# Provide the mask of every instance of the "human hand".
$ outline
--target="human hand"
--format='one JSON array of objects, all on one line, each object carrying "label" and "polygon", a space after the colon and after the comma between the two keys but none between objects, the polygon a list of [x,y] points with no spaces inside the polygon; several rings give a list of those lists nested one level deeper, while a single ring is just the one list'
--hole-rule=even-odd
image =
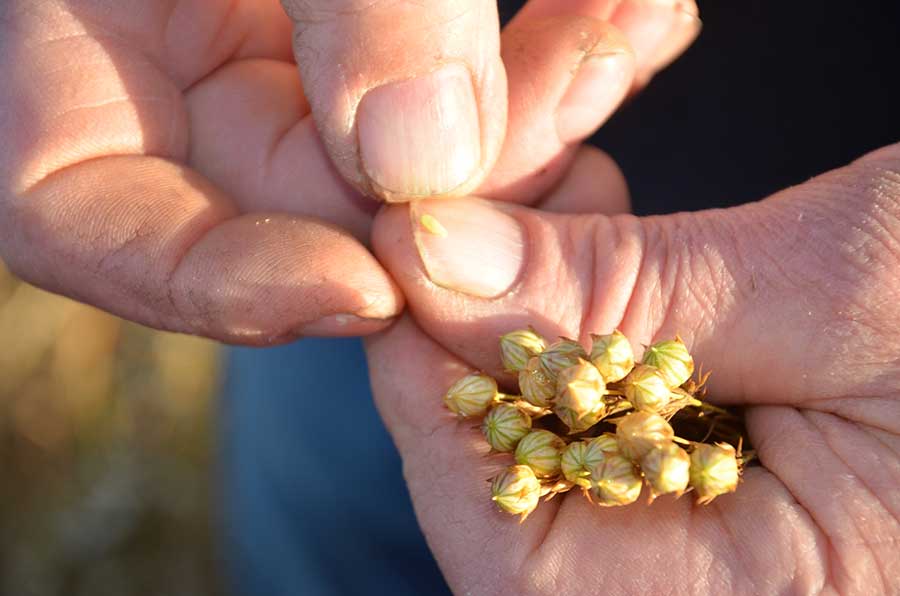
[{"label": "human hand", "polygon": [[[405,293],[412,316],[367,341],[374,394],[379,409],[399,449],[419,521],[451,588],[465,594],[584,594],[602,591],[632,594],[896,593],[900,585],[900,338],[900,145],[894,145],[763,201],[732,209],[643,218],[586,214],[593,198],[596,211],[618,211],[614,197],[599,198],[605,183],[591,172],[576,169],[546,201],[564,215],[470,199],[451,204],[431,201],[393,207],[379,215],[374,228],[374,250]],[[497,336],[530,323],[544,336],[566,335],[587,341],[587,333],[620,329],[631,339],[645,344],[680,332],[705,370],[712,370],[709,398],[721,404],[745,404],[749,436],[763,466],[748,468],[737,491],[700,508],[689,498],[662,497],[651,504],[599,510],[573,492],[541,505],[524,523],[494,509],[486,481],[510,462],[503,456],[487,457],[487,447],[471,421],[459,421],[443,407],[441,397],[454,380],[477,368],[504,379],[498,356]],[[427,212],[448,230],[445,238],[426,233],[418,223]]]},{"label": "human hand", "polygon": [[[501,61],[495,4],[486,0],[434,1],[413,3],[284,1],[296,23],[292,23],[276,0],[238,1],[213,0],[139,1],[12,0],[0,7],[0,139],[0,255],[25,280],[148,325],[239,343],[272,343],[305,334],[353,335],[380,329],[402,309],[402,298],[389,277],[356,238],[366,237],[375,206],[343,180],[332,165],[361,190],[396,199],[419,192],[462,192],[479,184],[485,197],[530,199],[522,189],[546,188],[573,158],[576,143],[613,111],[636,75],[639,85],[686,46],[697,32],[694,3],[642,0],[556,3],[537,0],[504,32],[503,60],[508,64],[508,90]],[[404,86],[396,106],[378,89],[366,104],[366,92],[384,83],[429,73],[441,64],[470,65],[476,106],[462,112],[479,117],[481,146],[448,160],[445,154],[465,145],[455,135],[476,125],[448,118],[441,101],[463,101],[438,84],[423,95]],[[592,63],[589,90],[566,107],[561,100],[579,65]],[[466,179],[454,189],[441,187],[449,178],[433,169],[434,160],[472,164]],[[426,176],[405,191],[385,178],[394,166]],[[433,123],[409,128],[408,114],[436,117]],[[375,126],[357,127],[359,110],[373,113]],[[371,162],[362,163],[368,146],[357,147],[357,137],[375,146]],[[296,25],[295,47],[304,84],[297,78],[291,32]],[[415,110],[420,105],[443,106],[435,113]],[[495,172],[486,183],[483,175],[496,160]],[[504,142],[507,101],[511,118]]]}]

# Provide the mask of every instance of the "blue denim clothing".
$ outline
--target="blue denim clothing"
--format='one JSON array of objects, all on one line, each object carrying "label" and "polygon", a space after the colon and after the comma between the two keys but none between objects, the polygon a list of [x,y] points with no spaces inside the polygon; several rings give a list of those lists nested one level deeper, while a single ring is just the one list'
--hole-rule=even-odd
[{"label": "blue denim clothing", "polygon": [[264,349],[230,349],[222,429],[227,572],[236,595],[437,595],[449,593],[417,525],[401,473],[401,461],[372,403],[364,354],[359,340],[307,339],[286,346]]}]

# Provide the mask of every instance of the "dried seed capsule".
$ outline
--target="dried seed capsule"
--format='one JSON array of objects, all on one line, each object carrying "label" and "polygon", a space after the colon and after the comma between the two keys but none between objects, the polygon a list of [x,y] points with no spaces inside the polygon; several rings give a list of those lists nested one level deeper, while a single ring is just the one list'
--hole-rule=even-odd
[{"label": "dried seed capsule", "polygon": [[616,454],[618,447],[615,437],[609,434],[605,434],[588,441],[579,441],[571,443],[562,453],[561,462],[561,470],[566,480],[586,489],[590,488],[590,475],[593,468],[604,459],[607,454]]},{"label": "dried seed capsule", "polygon": [[531,418],[518,408],[509,404],[501,403],[494,406],[485,417],[482,424],[482,431],[487,441],[493,449],[499,452],[513,452],[518,442],[531,430]]},{"label": "dried seed capsule", "polygon": [[674,437],[674,431],[667,421],[659,415],[648,412],[634,412],[617,421],[616,435],[621,454],[635,463],[639,462],[642,457],[657,445],[671,442]]},{"label": "dried seed capsule", "polygon": [[490,406],[499,395],[496,381],[488,375],[482,374],[470,374],[453,384],[444,397],[444,402],[447,408],[461,417],[484,415]]},{"label": "dried seed capsule", "polygon": [[641,492],[642,482],[632,463],[620,455],[607,453],[601,462],[591,470],[590,481],[590,494],[600,505],[607,506],[627,505],[637,500]]},{"label": "dried seed capsule", "polygon": [[556,384],[545,375],[540,365],[540,361],[538,357],[532,357],[527,364],[525,369],[521,370],[518,376],[520,391],[525,401],[535,406],[546,408],[550,406],[556,394]]},{"label": "dried seed capsule", "polygon": [[541,369],[547,378],[555,382],[560,372],[565,369],[575,365],[582,359],[587,359],[587,354],[581,345],[575,341],[570,339],[562,338],[551,345],[539,355]]},{"label": "dried seed capsule", "polygon": [[500,343],[501,360],[506,370],[510,372],[517,372],[523,370],[531,358],[537,356],[546,349],[546,341],[531,328],[527,329],[514,331],[501,336]]},{"label": "dried seed capsule", "polygon": [[690,456],[683,449],[672,443],[666,443],[655,446],[641,460],[641,470],[651,489],[650,502],[660,495],[673,493],[678,497],[686,490],[690,476]]},{"label": "dried seed capsule", "polygon": [[541,484],[530,467],[523,465],[512,465],[493,479],[491,488],[492,499],[500,508],[509,513],[521,516],[521,522],[538,506],[541,490]]},{"label": "dried seed capsule", "polygon": [[565,442],[552,432],[545,430],[533,430],[519,441],[515,451],[515,456],[517,463],[529,466],[538,477],[549,478],[560,474],[560,465],[561,455],[566,446]]},{"label": "dried seed capsule", "polygon": [[643,363],[656,367],[664,377],[670,388],[678,387],[687,381],[693,373],[694,369],[693,359],[683,341],[677,336],[675,340],[659,342],[649,346],[643,357]]},{"label": "dried seed capsule", "polygon": [[619,381],[626,377],[634,366],[634,355],[630,343],[623,333],[616,330],[612,334],[604,335],[591,335],[592,341],[592,347],[590,355],[591,362],[597,367],[607,384]]},{"label": "dried seed capsule", "polygon": [[690,484],[697,493],[699,505],[711,502],[717,496],[735,491],[739,480],[740,470],[734,446],[724,443],[712,444],[696,444],[690,456]]},{"label": "dried seed capsule", "polygon": [[666,406],[671,398],[671,391],[666,380],[655,367],[639,363],[624,380],[624,390],[626,399],[638,410],[655,412]]},{"label": "dried seed capsule", "polygon": [[590,440],[589,444],[592,448],[597,449],[603,452],[615,453],[619,453],[619,447],[617,439],[615,435],[611,433],[605,433]]},{"label": "dried seed capsule", "polygon": [[586,430],[598,422],[607,413],[606,404],[603,398],[605,391],[605,385],[599,371],[589,362],[581,360],[576,364],[562,371],[558,376],[557,395],[553,405],[553,411],[569,429],[572,434]]}]

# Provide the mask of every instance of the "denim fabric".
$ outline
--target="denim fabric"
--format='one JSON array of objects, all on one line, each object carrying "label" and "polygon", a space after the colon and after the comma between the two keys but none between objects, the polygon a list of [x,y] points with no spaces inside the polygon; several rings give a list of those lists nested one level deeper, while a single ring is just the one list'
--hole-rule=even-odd
[{"label": "denim fabric", "polygon": [[417,525],[401,473],[402,463],[373,406],[361,341],[308,339],[287,346],[265,349],[233,349],[229,351],[222,434],[227,568],[236,595],[437,595],[449,593]]}]

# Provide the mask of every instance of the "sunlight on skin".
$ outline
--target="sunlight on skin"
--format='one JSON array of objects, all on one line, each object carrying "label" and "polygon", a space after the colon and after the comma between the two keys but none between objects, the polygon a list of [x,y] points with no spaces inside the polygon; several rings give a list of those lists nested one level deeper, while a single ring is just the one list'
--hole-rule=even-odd
[{"label": "sunlight on skin", "polygon": [[[292,50],[308,58],[309,52],[292,46],[293,23],[276,0],[125,2],[50,0],[17,0],[3,4],[0,73],[9,91],[0,96],[0,127],[12,150],[0,155],[0,250],[11,269],[29,282],[154,327],[197,334],[235,343],[264,344],[288,341],[304,334],[355,335],[382,329],[402,310],[404,300],[389,277],[359,241],[366,238],[376,203],[360,195],[338,173],[354,160],[334,137],[320,137],[324,112],[314,117],[307,96],[321,98],[331,91],[311,62],[306,90],[298,80]],[[578,18],[555,15],[542,26],[511,28],[504,35],[504,60],[511,65],[507,94],[514,119],[505,137],[506,148],[520,146],[531,130],[552,129],[556,107],[581,60],[595,52],[628,53],[643,29],[613,35],[614,25],[590,18],[598,9],[587,5]],[[516,193],[515,188],[547,188],[572,159],[576,146],[561,143],[538,155],[498,154],[507,170],[488,181],[487,194],[532,201],[539,196]],[[374,63],[360,62],[359,85],[347,93],[359,97],[387,66],[376,59],[398,42],[384,34],[371,49]],[[498,44],[460,44],[459,29],[443,30],[436,16],[420,34],[435,43],[446,33],[446,48],[494,48]],[[485,10],[472,34],[498,36],[496,21]],[[361,22],[345,19],[331,25],[348,29],[347,36],[372,38]],[[328,69],[342,62],[338,47],[321,47]],[[670,15],[656,6],[647,16],[669,22]],[[601,113],[612,113],[621,98],[612,97]],[[498,144],[504,132],[497,129],[485,145]]]},{"label": "sunlight on skin", "polygon": [[[452,588],[461,593],[583,594],[601,590],[616,593],[826,593],[859,594],[891,593],[900,574],[900,373],[900,274],[900,147],[889,147],[766,201],[733,210],[650,218],[583,216],[573,219],[504,206],[523,225],[530,245],[522,273],[507,293],[492,299],[475,297],[432,284],[418,254],[405,207],[380,214],[374,232],[376,253],[405,291],[415,323],[409,317],[367,342],[376,402],[404,458],[404,468],[420,521]],[[440,405],[444,390],[463,373],[480,369],[500,376],[496,337],[531,323],[547,338],[558,334],[586,338],[587,332],[618,328],[643,343],[681,331],[703,368],[712,371],[710,398],[747,405],[748,429],[762,466],[748,469],[737,492],[699,508],[689,498],[660,497],[653,505],[599,510],[571,492],[539,507],[524,524],[494,508],[484,481],[509,463],[506,457],[488,457],[472,421],[458,421]],[[466,222],[462,205],[447,224],[449,241],[457,229],[475,225],[469,240],[494,225],[479,206],[478,222]],[[564,183],[575,197],[582,197],[604,182],[588,172]],[[632,259],[617,248],[637,246]],[[554,197],[559,211],[565,211],[565,198]],[[488,249],[468,248],[485,259]],[[623,277],[623,270],[639,271],[636,277]],[[596,211],[618,212],[599,203]]]}]

